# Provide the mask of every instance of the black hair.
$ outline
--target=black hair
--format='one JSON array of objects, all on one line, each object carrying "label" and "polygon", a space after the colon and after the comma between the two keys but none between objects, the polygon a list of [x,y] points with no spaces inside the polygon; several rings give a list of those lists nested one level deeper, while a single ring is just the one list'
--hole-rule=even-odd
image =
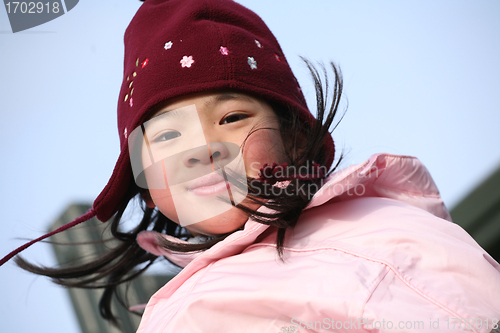
[{"label": "black hair", "polygon": [[[288,162],[285,168],[297,170],[301,167],[306,167],[308,175],[316,175],[312,178],[302,175],[292,178],[285,191],[272,190],[273,183],[262,179],[258,180],[249,178],[239,184],[248,187],[248,198],[253,202],[270,208],[274,213],[264,213],[241,204],[236,206],[256,221],[277,229],[276,247],[278,255],[282,258],[286,232],[297,224],[302,211],[308,204],[314,194],[323,184],[327,176],[337,168],[342,158],[338,157],[334,166],[325,172],[318,172],[318,166],[326,169],[325,165],[330,157],[325,154],[325,146],[338,122],[334,123],[337,117],[341,100],[343,85],[341,72],[335,64],[330,63],[334,78],[333,87],[330,86],[327,69],[322,65],[319,70],[307,60],[303,59],[311,74],[315,87],[317,116],[313,124],[304,121],[299,117],[299,112],[284,105],[269,103],[279,118],[279,130],[284,143]],[[166,217],[156,209],[147,207],[141,196],[139,187],[134,184],[129,190],[127,198],[135,198],[140,201],[143,212],[142,221],[131,230],[124,232],[118,227],[130,200],[124,201],[110,223],[110,230],[113,238],[118,241],[118,245],[90,262],[71,267],[53,268],[38,266],[28,262],[18,255],[14,261],[22,268],[33,273],[50,277],[53,282],[67,287],[90,288],[100,288],[105,289],[99,304],[100,314],[118,326],[117,320],[111,309],[111,303],[114,294],[120,303],[125,306],[124,302],[117,293],[118,286],[132,280],[144,272],[158,257],[145,251],[137,244],[136,237],[140,232],[150,230],[184,239],[190,236],[188,231]],[[185,244],[170,242],[161,237],[157,241],[167,249],[178,252],[190,252],[206,250],[229,236],[233,232],[209,238],[201,244]],[[264,128],[256,128],[249,135]]]}]

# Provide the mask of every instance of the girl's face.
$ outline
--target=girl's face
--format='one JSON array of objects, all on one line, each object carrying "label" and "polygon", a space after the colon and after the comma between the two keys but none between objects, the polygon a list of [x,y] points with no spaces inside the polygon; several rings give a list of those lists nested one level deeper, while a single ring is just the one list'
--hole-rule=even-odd
[{"label": "girl's face", "polygon": [[[264,164],[281,163],[286,162],[276,114],[266,102],[239,92],[224,91],[195,94],[173,100],[158,110],[144,126],[145,138],[142,148],[142,163],[146,169],[145,173],[150,197],[146,199],[149,207],[157,207],[167,217],[185,227],[192,233],[211,236],[231,232],[241,227],[248,219],[246,214],[233,205],[241,203],[253,209],[259,208],[245,199],[247,191],[242,192],[228,182],[228,178],[236,176],[245,182],[247,176],[255,178]],[[158,162],[151,165],[151,160]]]}]

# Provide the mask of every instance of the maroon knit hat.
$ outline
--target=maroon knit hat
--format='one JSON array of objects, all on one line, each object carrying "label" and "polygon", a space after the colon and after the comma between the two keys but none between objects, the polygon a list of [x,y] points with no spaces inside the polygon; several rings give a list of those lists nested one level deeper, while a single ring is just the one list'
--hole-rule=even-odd
[{"label": "maroon knit hat", "polygon": [[[154,109],[167,100],[188,94],[218,89],[235,89],[283,106],[298,113],[303,120],[312,124],[314,118],[308,109],[300,88],[276,39],[260,17],[248,9],[231,0],[146,0],[139,9],[126,30],[124,38],[125,44],[124,75],[118,102],[118,129],[120,137],[121,152],[110,180],[95,202],[91,211],[79,219],[78,223],[95,216],[102,221],[107,221],[117,212],[124,199],[133,194],[130,189],[134,182],[129,153],[127,137],[134,129],[145,121]],[[324,152],[327,159],[325,166],[330,167],[334,157],[334,146],[332,138],[328,137],[324,145]]]}]

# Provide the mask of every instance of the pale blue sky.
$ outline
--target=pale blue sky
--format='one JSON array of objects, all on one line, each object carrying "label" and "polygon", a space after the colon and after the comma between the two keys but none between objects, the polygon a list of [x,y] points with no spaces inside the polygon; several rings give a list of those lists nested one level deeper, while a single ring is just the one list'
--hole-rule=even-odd
[{"label": "pale blue sky", "polygon": [[[500,164],[500,19],[500,2],[495,0],[462,1],[458,0],[396,1],[274,0],[239,0],[261,16],[277,37],[312,106],[313,89],[299,54],[315,61],[334,61],[343,69],[345,83],[345,98],[349,103],[347,114],[334,135],[337,145],[345,154],[344,166],[365,161],[372,153],[385,152],[417,156],[423,161],[435,179],[447,206],[452,207]],[[116,103],[122,76],[123,32],[141,2],[134,0],[82,0],[72,11],[55,20],[22,33],[12,34],[5,10],[0,9],[0,114],[1,184],[0,189],[1,257],[24,242],[17,237],[35,238],[44,233],[50,223],[73,201],[92,202],[106,184],[118,155],[118,136],[116,130]],[[42,278],[25,273],[9,263],[0,268],[0,321],[3,332],[79,332],[66,292]],[[55,262],[48,245],[38,244],[24,253],[27,258],[49,266]]]}]

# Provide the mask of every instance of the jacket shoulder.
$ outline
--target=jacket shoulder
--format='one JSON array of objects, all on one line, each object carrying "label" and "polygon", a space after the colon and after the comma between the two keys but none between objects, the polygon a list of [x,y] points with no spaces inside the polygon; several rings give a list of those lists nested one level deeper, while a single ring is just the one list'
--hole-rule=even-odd
[{"label": "jacket shoulder", "polygon": [[376,262],[385,265],[398,282],[411,293],[460,318],[473,318],[481,314],[499,318],[500,311],[500,265],[490,256],[459,226],[408,203],[386,198],[367,197],[347,201],[331,202],[306,211],[286,243],[286,247],[294,250],[331,249],[350,255],[359,262]]}]

